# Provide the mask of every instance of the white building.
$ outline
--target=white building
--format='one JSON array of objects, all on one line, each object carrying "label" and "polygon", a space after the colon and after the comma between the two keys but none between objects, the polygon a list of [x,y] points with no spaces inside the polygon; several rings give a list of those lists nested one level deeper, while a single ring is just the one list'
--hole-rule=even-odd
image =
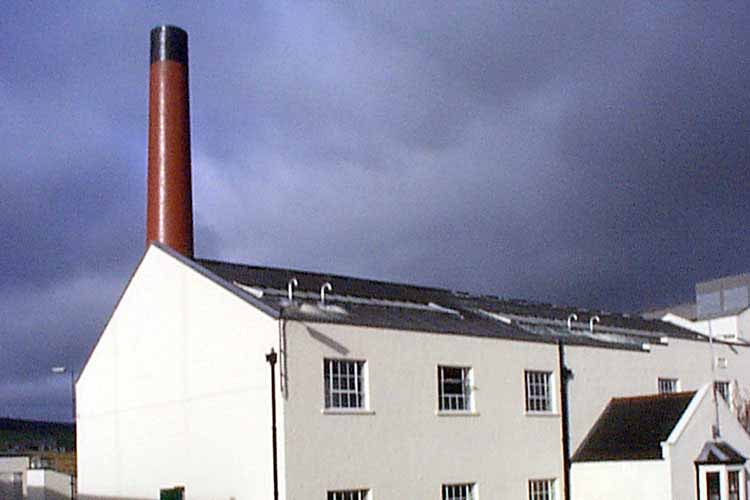
[{"label": "white building", "polygon": [[[520,498],[563,498],[565,470],[559,345],[573,376],[568,385],[570,453],[575,451],[612,397],[697,389],[713,379],[709,346],[704,337],[663,322],[425,288],[326,275],[189,259],[155,243],[141,261],[77,383],[79,492],[82,498],[157,498],[160,489],[183,485],[190,499],[230,498],[241,499],[269,498],[273,489],[270,371],[265,355],[272,349],[279,353],[277,368],[278,469],[280,499],[415,498]],[[739,386],[750,386],[748,348],[743,344],[715,343],[715,355],[726,359],[720,376]],[[694,467],[673,472],[693,484]]]},{"label": "white building", "polygon": [[[161,491],[181,487],[190,500],[258,500],[278,497],[285,500],[482,499],[568,500],[570,458],[613,397],[696,390],[713,381],[730,400],[730,387],[750,387],[748,347],[742,340],[707,342],[705,335],[662,321],[413,286],[291,270],[255,267],[193,258],[187,72],[187,33],[167,26],[152,30],[147,241],[151,242],[77,381],[78,493],[82,500],[156,499]],[[680,463],[671,472],[673,478],[695,483],[695,467]],[[700,448],[684,456],[700,457]]]},{"label": "white building", "polygon": [[750,339],[750,274],[741,274],[698,283],[695,288],[696,294],[696,301],[647,312],[644,316],[670,322],[674,324],[725,340],[730,340]]},{"label": "white building", "polygon": [[[712,400],[711,385],[706,385],[699,391],[615,399],[611,401],[573,458],[572,477],[573,497],[595,500],[618,499],[666,500],[695,498],[699,500],[747,498],[747,480],[746,461],[750,454],[750,435],[741,427],[725,402],[719,401],[718,405]],[[694,469],[693,479],[684,471]]]},{"label": "white building", "polygon": [[0,455],[0,499],[5,500],[63,500],[73,498],[74,492],[74,481],[72,476],[49,468],[38,456],[26,455]]}]

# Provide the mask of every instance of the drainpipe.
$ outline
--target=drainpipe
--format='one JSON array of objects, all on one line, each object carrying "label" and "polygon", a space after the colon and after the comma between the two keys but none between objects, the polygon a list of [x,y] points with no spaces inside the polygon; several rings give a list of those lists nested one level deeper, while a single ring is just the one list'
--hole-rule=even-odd
[{"label": "drainpipe", "polygon": [[266,356],[266,361],[269,363],[271,371],[271,400],[272,422],[272,438],[273,460],[273,468],[274,500],[278,500],[279,496],[278,491],[278,474],[277,451],[277,440],[276,417],[276,403],[275,380],[275,366],[277,359],[277,354],[272,347],[271,350]]},{"label": "drainpipe", "polygon": [[721,436],[719,410],[719,404],[716,392],[716,361],[711,323],[711,318],[708,322],[709,344],[711,360],[711,387],[713,398],[715,423],[712,429],[712,435],[714,440],[719,439]]},{"label": "drainpipe", "polygon": [[561,423],[562,441],[563,461],[564,471],[563,469],[564,497],[565,500],[570,500],[570,472],[571,468],[570,453],[569,419],[568,404],[568,380],[572,377],[573,373],[565,364],[565,358],[564,345],[562,340],[558,340],[558,354],[560,379],[561,381],[560,390]]}]

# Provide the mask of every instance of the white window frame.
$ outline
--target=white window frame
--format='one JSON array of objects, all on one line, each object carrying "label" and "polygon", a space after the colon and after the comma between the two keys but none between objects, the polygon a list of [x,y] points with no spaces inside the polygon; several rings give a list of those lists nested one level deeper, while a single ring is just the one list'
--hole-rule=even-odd
[{"label": "white window frame", "polygon": [[707,482],[706,477],[707,473],[715,472],[719,472],[720,488],[720,496],[721,500],[729,500],[729,491],[728,472],[739,472],[739,500],[747,500],[746,483],[747,481],[744,467],[740,465],[728,465],[718,464],[716,465],[698,465],[700,495],[699,500],[708,500]]},{"label": "white window frame", "polygon": [[[523,376],[524,392],[524,410],[526,414],[533,415],[552,415],[556,414],[556,389],[555,372],[550,370],[532,369],[526,369]],[[545,392],[543,396],[533,393],[532,387],[539,387],[540,381],[533,378],[544,377],[544,382],[541,386]],[[546,408],[539,409],[534,407],[541,401]]]},{"label": "white window frame", "polygon": [[557,486],[557,482],[556,478],[545,478],[543,479],[529,479],[527,483],[528,500],[556,500],[558,497]]},{"label": "white window frame", "polygon": [[[324,389],[323,400],[324,412],[347,412],[352,413],[367,412],[369,407],[367,361],[358,359],[336,358],[323,358],[323,381]],[[336,389],[334,382],[335,378],[343,378],[347,380],[347,388],[342,389],[340,385]],[[343,405],[344,397],[350,402],[353,396],[359,396],[359,405]],[[351,367],[355,368],[353,373],[348,369]],[[343,366],[347,367],[346,371],[341,371]],[[338,405],[334,403],[338,395]]]},{"label": "white window frame", "polygon": [[441,486],[441,500],[478,500],[477,490],[477,486],[475,482],[471,482],[469,483],[446,483]]},{"label": "white window frame", "polygon": [[327,491],[326,496],[326,500],[370,500],[370,489],[360,488],[362,489],[346,490],[331,490]]},{"label": "white window frame", "polygon": [[[713,384],[714,391],[716,396],[721,397],[727,404],[731,405],[732,397],[731,390],[732,386],[730,382],[726,380],[715,380]],[[724,394],[718,387],[722,386],[726,388],[726,393]]]},{"label": "white window frame", "polygon": [[[657,377],[657,390],[658,394],[670,394],[680,392],[680,383],[679,378],[673,377]],[[673,390],[667,390],[669,391],[662,390],[666,383],[673,384]]]},{"label": "white window frame", "polygon": [[[437,365],[437,372],[438,394],[438,412],[444,414],[464,414],[475,412],[474,391],[474,377],[472,367],[468,366],[442,365]],[[446,379],[444,369],[457,370],[461,370],[461,384],[463,392],[459,395],[453,393],[445,394],[444,389]],[[464,401],[462,409],[457,407],[459,401]]]}]

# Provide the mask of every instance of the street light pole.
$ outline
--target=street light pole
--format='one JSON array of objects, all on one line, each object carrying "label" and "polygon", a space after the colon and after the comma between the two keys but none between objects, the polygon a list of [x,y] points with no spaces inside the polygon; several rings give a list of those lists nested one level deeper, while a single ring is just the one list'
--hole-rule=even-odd
[{"label": "street light pole", "polygon": [[[66,366],[56,366],[51,368],[51,371],[56,374],[62,374],[69,373],[70,377],[71,408],[71,413],[73,426],[74,436],[75,439],[76,419],[76,405],[75,382],[75,375],[73,370],[69,370]],[[73,448],[76,449],[76,443],[74,438],[74,441]]]},{"label": "street light pole", "polygon": [[[73,370],[63,366],[55,366],[51,368],[52,373],[63,375],[67,372],[70,376],[71,407],[73,431],[73,447],[72,451],[76,454],[77,444],[77,432],[76,409],[75,375]],[[75,477],[73,473],[71,473],[70,487],[71,489],[71,499],[76,499]]]}]

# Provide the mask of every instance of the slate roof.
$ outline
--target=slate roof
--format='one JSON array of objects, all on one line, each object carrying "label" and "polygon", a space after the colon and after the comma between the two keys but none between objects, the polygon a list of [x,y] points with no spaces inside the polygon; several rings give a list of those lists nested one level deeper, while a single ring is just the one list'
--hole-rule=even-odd
[{"label": "slate roof", "polygon": [[661,443],[666,440],[687,408],[696,392],[677,393],[612,399],[571,459],[576,462],[662,459]]},{"label": "slate roof", "polygon": [[720,441],[706,442],[695,462],[696,464],[705,465],[709,464],[713,465],[726,464],[744,464],[747,459],[737,451],[725,442]]},{"label": "slate roof", "polygon": [[[642,350],[644,343],[658,344],[663,336],[697,340],[705,339],[699,334],[659,320],[649,320],[636,316],[482,295],[436,288],[296,270],[253,266],[196,258],[195,263],[251,294],[264,306],[289,319],[368,326],[430,332],[508,338],[527,341],[554,342],[561,340],[568,344]],[[319,307],[320,288],[327,281],[333,288],[327,294],[327,307]],[[299,282],[294,291],[294,303],[287,300],[287,285],[292,278]],[[567,319],[572,313],[578,316],[571,333],[567,327]],[[593,334],[589,331],[589,319],[595,315],[599,318]]]}]

